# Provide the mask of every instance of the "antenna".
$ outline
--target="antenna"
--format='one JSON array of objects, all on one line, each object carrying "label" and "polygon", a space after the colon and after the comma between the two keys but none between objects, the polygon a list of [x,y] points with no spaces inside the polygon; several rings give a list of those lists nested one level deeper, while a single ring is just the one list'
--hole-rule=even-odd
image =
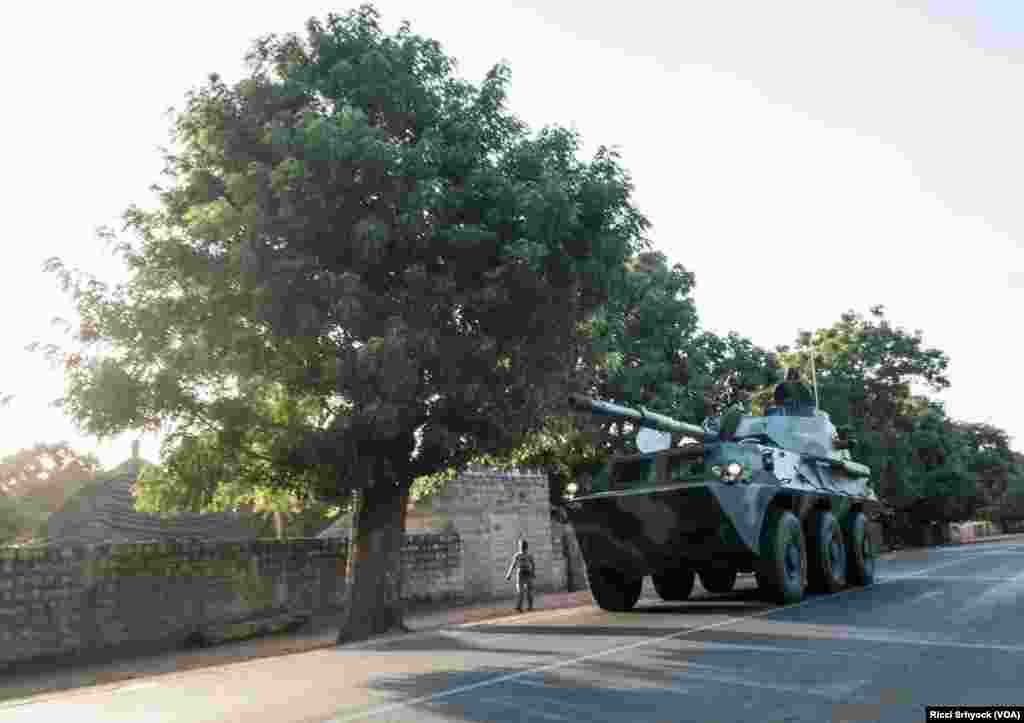
[{"label": "antenna", "polygon": [[815,407],[815,411],[817,411],[819,405],[818,390],[816,382],[815,353],[813,345],[811,348],[811,359],[812,381],[814,391]]}]

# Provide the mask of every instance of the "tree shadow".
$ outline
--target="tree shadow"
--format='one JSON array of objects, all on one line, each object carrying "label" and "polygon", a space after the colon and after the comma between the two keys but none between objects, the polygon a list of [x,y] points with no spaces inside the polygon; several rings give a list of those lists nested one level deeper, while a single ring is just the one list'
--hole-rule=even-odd
[{"label": "tree shadow", "polygon": [[[371,680],[370,687],[401,703],[341,712],[339,720],[360,720],[360,713],[373,720],[455,720],[495,723],[516,722],[587,721],[615,723],[633,722],[747,720],[773,720],[760,715],[767,709],[779,712],[777,720],[830,721],[842,696],[799,696],[790,688],[773,689],[769,686],[738,688],[721,680],[684,680],[662,664],[594,658],[578,664],[566,662],[564,671],[557,662],[550,666],[523,670],[499,667],[482,667],[469,671],[436,671],[421,674],[384,676]],[[794,702],[803,707],[803,715],[789,717]]]},{"label": "tree shadow", "polygon": [[[459,720],[485,723],[574,721],[660,723],[664,721],[710,721],[723,719],[723,708],[715,701],[699,695],[687,696],[685,712],[680,709],[680,691],[651,680],[651,670],[628,671],[627,665],[616,671],[616,665],[608,664],[600,679],[591,681],[556,670],[518,670],[496,667],[479,668],[473,671],[437,672],[375,679],[371,687],[406,702],[371,718],[375,720]],[[359,720],[358,711],[352,710],[350,720]],[[364,713],[375,712],[372,707]]]}]

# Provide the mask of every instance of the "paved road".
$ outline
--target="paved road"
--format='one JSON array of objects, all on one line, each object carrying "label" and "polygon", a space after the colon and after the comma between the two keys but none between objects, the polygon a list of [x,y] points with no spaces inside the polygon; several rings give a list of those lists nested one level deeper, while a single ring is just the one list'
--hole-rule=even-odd
[{"label": "paved road", "polygon": [[0,721],[150,722],[163,721],[218,721],[332,723],[347,721],[612,721],[620,723],[639,721],[824,721],[839,720],[924,721],[924,705],[1024,704],[1024,543],[993,543],[900,552],[886,557],[879,567],[880,582],[871,588],[818,597],[787,608],[765,606],[754,598],[751,580],[743,580],[737,592],[724,596],[701,595],[682,605],[644,598],[635,612],[614,614],[590,607],[545,612],[340,648],[161,676],[127,684],[103,686],[0,705]]}]

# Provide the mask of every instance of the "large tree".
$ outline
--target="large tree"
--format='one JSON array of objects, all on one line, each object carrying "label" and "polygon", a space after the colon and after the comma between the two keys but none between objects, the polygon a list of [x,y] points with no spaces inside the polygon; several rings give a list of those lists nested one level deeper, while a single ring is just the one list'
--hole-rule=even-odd
[{"label": "large tree", "polygon": [[[602,147],[590,162],[579,161],[577,135],[556,126],[534,135],[504,107],[509,69],[497,64],[479,86],[455,78],[452,62],[437,42],[412,33],[407,23],[392,35],[382,31],[373,7],[307,22],[305,37],[269,35],[254,44],[246,78],[230,86],[214,74],[178,115],[158,210],[127,210],[126,224],[138,241],[120,244],[131,278],[113,290],[50,262],[77,300],[83,348],[68,360],[65,408],[90,433],[105,435],[159,423],[170,425],[178,445],[165,460],[168,471],[201,486],[232,478],[251,484],[308,489],[321,501],[359,489],[346,616],[339,642],[401,627],[399,571],[405,505],[411,480],[515,445],[565,400],[573,375],[579,325],[604,298],[625,260],[645,246],[646,219],[631,204],[632,184],[614,152]],[[288,414],[268,411],[265,402],[270,391],[289,401]]]}]

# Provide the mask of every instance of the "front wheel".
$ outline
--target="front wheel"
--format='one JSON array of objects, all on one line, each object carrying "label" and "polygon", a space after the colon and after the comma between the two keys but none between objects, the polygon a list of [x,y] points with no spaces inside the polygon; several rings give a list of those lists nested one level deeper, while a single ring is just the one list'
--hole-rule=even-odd
[{"label": "front wheel", "polygon": [[677,569],[663,572],[652,575],[652,582],[658,595],[665,601],[684,601],[691,595],[695,581],[695,573],[693,569],[686,567],[682,567]]},{"label": "front wheel", "polygon": [[700,580],[703,587],[709,592],[716,594],[723,594],[731,592],[734,588],[738,570],[734,568],[711,568],[700,572]]},{"label": "front wheel", "polygon": [[849,553],[849,579],[851,584],[857,586],[869,586],[873,584],[875,579],[875,569],[876,553],[868,532],[867,519],[863,513],[858,511],[850,514],[847,519],[846,530],[846,540]]},{"label": "front wheel", "polygon": [[771,599],[781,604],[792,604],[802,600],[806,585],[807,556],[804,536],[799,520],[791,511],[773,507],[766,515],[760,542],[761,557],[757,564],[756,576],[759,588]]},{"label": "front wheel", "polygon": [[619,612],[628,611],[634,607],[640,596],[642,589],[642,578],[629,577],[617,570],[609,568],[599,568],[592,571],[588,571],[589,583],[592,596],[598,606],[605,610]]}]

